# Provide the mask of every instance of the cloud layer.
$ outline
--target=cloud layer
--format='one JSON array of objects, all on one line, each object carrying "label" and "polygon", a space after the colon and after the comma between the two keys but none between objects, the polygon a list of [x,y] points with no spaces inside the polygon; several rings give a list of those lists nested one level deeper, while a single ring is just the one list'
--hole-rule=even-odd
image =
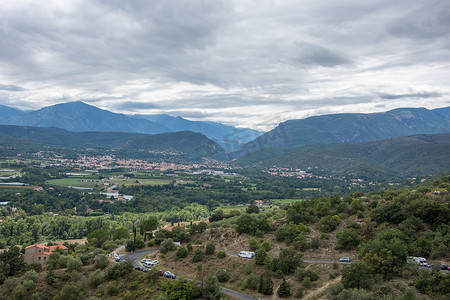
[{"label": "cloud layer", "polygon": [[0,99],[3,104],[25,109],[34,109],[62,102],[81,100],[99,107],[122,113],[166,113],[195,119],[210,120],[250,127],[319,114],[343,112],[371,112],[406,106],[442,107],[450,105],[450,3],[446,1],[401,0],[285,1],[206,1],[190,0],[182,1],[60,0],[38,1],[17,0],[4,2],[0,7]]}]

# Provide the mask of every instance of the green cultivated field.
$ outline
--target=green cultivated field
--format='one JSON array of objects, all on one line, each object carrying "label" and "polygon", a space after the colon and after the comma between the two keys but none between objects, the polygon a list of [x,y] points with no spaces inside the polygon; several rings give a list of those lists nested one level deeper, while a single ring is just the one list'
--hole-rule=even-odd
[{"label": "green cultivated field", "polygon": [[96,186],[103,185],[103,183],[99,182],[81,182],[82,178],[63,178],[59,179],[52,179],[47,181],[46,183],[52,185],[67,186],[82,187],[93,188]]},{"label": "green cultivated field", "polygon": [[135,182],[137,181],[145,185],[162,185],[169,184],[173,179],[170,180],[166,179],[142,179],[128,178],[130,179],[122,180],[110,180],[114,183],[119,184],[133,185],[137,185],[140,184]]},{"label": "green cultivated field", "polygon": [[273,201],[274,203],[281,204],[291,204],[299,201],[303,201],[305,199],[272,199],[274,200],[270,200]]}]

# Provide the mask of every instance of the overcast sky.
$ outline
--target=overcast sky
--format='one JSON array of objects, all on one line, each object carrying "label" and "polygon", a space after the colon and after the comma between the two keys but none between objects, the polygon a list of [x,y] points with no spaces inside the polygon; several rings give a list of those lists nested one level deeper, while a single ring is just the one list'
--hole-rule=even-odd
[{"label": "overcast sky", "polygon": [[210,120],[258,129],[284,120],[331,113],[384,111],[399,107],[421,107],[433,108],[450,106],[450,1],[418,0],[309,0],[275,1],[163,0],[159,1],[87,0],[15,0],[0,2],[0,104],[25,109],[36,109],[57,103],[80,100],[92,105],[115,112],[149,114],[166,113],[196,120]]}]

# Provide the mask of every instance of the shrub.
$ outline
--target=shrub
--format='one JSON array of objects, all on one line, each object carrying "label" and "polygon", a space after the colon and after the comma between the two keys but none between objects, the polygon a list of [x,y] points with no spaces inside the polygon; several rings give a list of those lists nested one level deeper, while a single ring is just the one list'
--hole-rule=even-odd
[{"label": "shrub", "polygon": [[322,232],[330,232],[334,231],[341,222],[341,219],[336,215],[330,216],[332,215],[328,215],[324,217],[319,221],[319,227]]},{"label": "shrub", "polygon": [[204,256],[204,254],[202,250],[200,249],[196,249],[194,252],[194,254],[192,260],[194,262],[201,262],[203,260]]},{"label": "shrub", "polygon": [[129,236],[129,231],[123,228],[116,228],[113,235],[113,240],[124,239],[128,238]]},{"label": "shrub", "polygon": [[187,257],[188,253],[188,250],[184,247],[180,247],[177,251],[176,253],[176,257],[179,259],[181,259]]},{"label": "shrub", "polygon": [[210,275],[207,280],[203,287],[203,297],[207,299],[219,299],[222,297],[223,293],[221,289],[217,279],[215,275]]},{"label": "shrub", "polygon": [[215,246],[213,243],[208,243],[206,246],[205,254],[208,255],[214,255],[216,247]]},{"label": "shrub", "polygon": [[95,256],[94,260],[94,264],[95,268],[100,269],[101,269],[105,268],[108,264],[108,260],[107,256],[103,254],[98,254],[100,255]]},{"label": "shrub", "polygon": [[52,271],[48,271],[47,275],[46,276],[45,280],[48,285],[53,285],[55,281],[55,279],[54,272]]},{"label": "shrub", "polygon": [[27,292],[28,291],[35,289],[35,285],[34,281],[33,281],[29,279],[24,279],[23,281],[22,279],[22,284]]},{"label": "shrub", "polygon": [[278,295],[282,298],[287,298],[291,296],[290,285],[286,281],[284,277],[283,280],[278,290],[277,291]]},{"label": "shrub", "polygon": [[227,255],[225,251],[220,251],[217,253],[217,257],[220,258],[225,258]]},{"label": "shrub", "polygon": [[82,262],[79,258],[75,258],[71,257],[73,258],[68,259],[67,264],[67,268],[69,272],[76,271],[80,271],[82,267],[83,263]]},{"label": "shrub", "polygon": [[14,288],[13,293],[14,298],[18,300],[25,299],[27,292],[25,287],[21,284],[19,284]]},{"label": "shrub", "polygon": [[105,278],[108,279],[118,279],[118,278],[130,273],[133,269],[133,267],[131,263],[127,262],[120,262],[112,265],[107,269]]},{"label": "shrub", "polygon": [[267,252],[271,250],[272,248],[270,243],[266,241],[263,241],[261,245],[261,248],[265,250]]},{"label": "shrub", "polygon": [[350,250],[352,249],[359,244],[358,236],[355,230],[344,230],[338,233],[337,234],[338,242],[336,248],[339,249]]},{"label": "shrub", "polygon": [[82,297],[81,291],[77,286],[72,283],[70,283],[64,286],[63,286],[56,298],[58,300],[64,300],[69,299],[74,300],[81,299]]},{"label": "shrub", "polygon": [[113,249],[117,248],[117,243],[113,241],[107,241],[103,243],[102,248],[109,251]]},{"label": "shrub", "polygon": [[166,239],[162,242],[161,243],[159,250],[162,253],[167,253],[167,252],[176,250],[177,247],[176,246],[172,238],[167,238],[169,239]]},{"label": "shrub", "polygon": [[247,276],[245,280],[245,283],[247,287],[253,290],[257,290],[259,281],[258,277],[252,274],[251,274]]},{"label": "shrub", "polygon": [[298,281],[302,281],[305,277],[309,277],[310,281],[315,281],[319,279],[319,275],[314,270],[301,268],[302,267],[298,267],[295,272],[295,275]]},{"label": "shrub", "polygon": [[43,294],[40,292],[36,292],[32,294],[30,299],[33,300],[43,300],[44,298]]},{"label": "shrub", "polygon": [[7,278],[6,278],[3,284],[3,285],[8,293],[11,293],[17,285],[17,278],[13,277],[9,277]]},{"label": "shrub", "polygon": [[259,245],[258,241],[254,238],[250,238],[249,242],[249,246],[250,250],[254,250],[258,249]]},{"label": "shrub", "polygon": [[229,280],[230,276],[229,273],[225,270],[224,269],[220,270],[217,274],[217,278],[219,282],[227,282]]},{"label": "shrub", "polygon": [[36,282],[38,280],[39,276],[35,270],[30,270],[28,271],[23,275],[22,280],[30,280],[34,282]]},{"label": "shrub", "polygon": [[193,250],[192,244],[187,244],[187,248],[188,252],[192,252]]},{"label": "shrub", "polygon": [[267,256],[267,253],[262,247],[255,252],[255,264],[259,265],[263,265]]},{"label": "shrub", "polygon": [[114,283],[110,283],[107,287],[106,292],[108,296],[113,296],[117,295],[119,291],[117,285]]},{"label": "shrub", "polygon": [[96,270],[89,278],[89,283],[91,286],[95,288],[103,282],[103,276],[100,271],[101,270]]}]

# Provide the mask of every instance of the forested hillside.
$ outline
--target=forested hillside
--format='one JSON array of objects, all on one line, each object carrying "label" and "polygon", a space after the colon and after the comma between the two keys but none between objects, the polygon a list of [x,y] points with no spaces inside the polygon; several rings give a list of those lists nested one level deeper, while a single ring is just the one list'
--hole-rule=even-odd
[{"label": "forested hillside", "polygon": [[291,148],[267,148],[250,153],[236,161],[238,165],[243,166],[270,167],[274,166],[306,170],[310,168],[321,170],[321,174],[339,176],[350,176],[373,179],[394,176],[416,176],[430,173],[437,174],[450,170],[450,134],[438,134],[436,135],[420,135],[363,143],[320,145]]}]

